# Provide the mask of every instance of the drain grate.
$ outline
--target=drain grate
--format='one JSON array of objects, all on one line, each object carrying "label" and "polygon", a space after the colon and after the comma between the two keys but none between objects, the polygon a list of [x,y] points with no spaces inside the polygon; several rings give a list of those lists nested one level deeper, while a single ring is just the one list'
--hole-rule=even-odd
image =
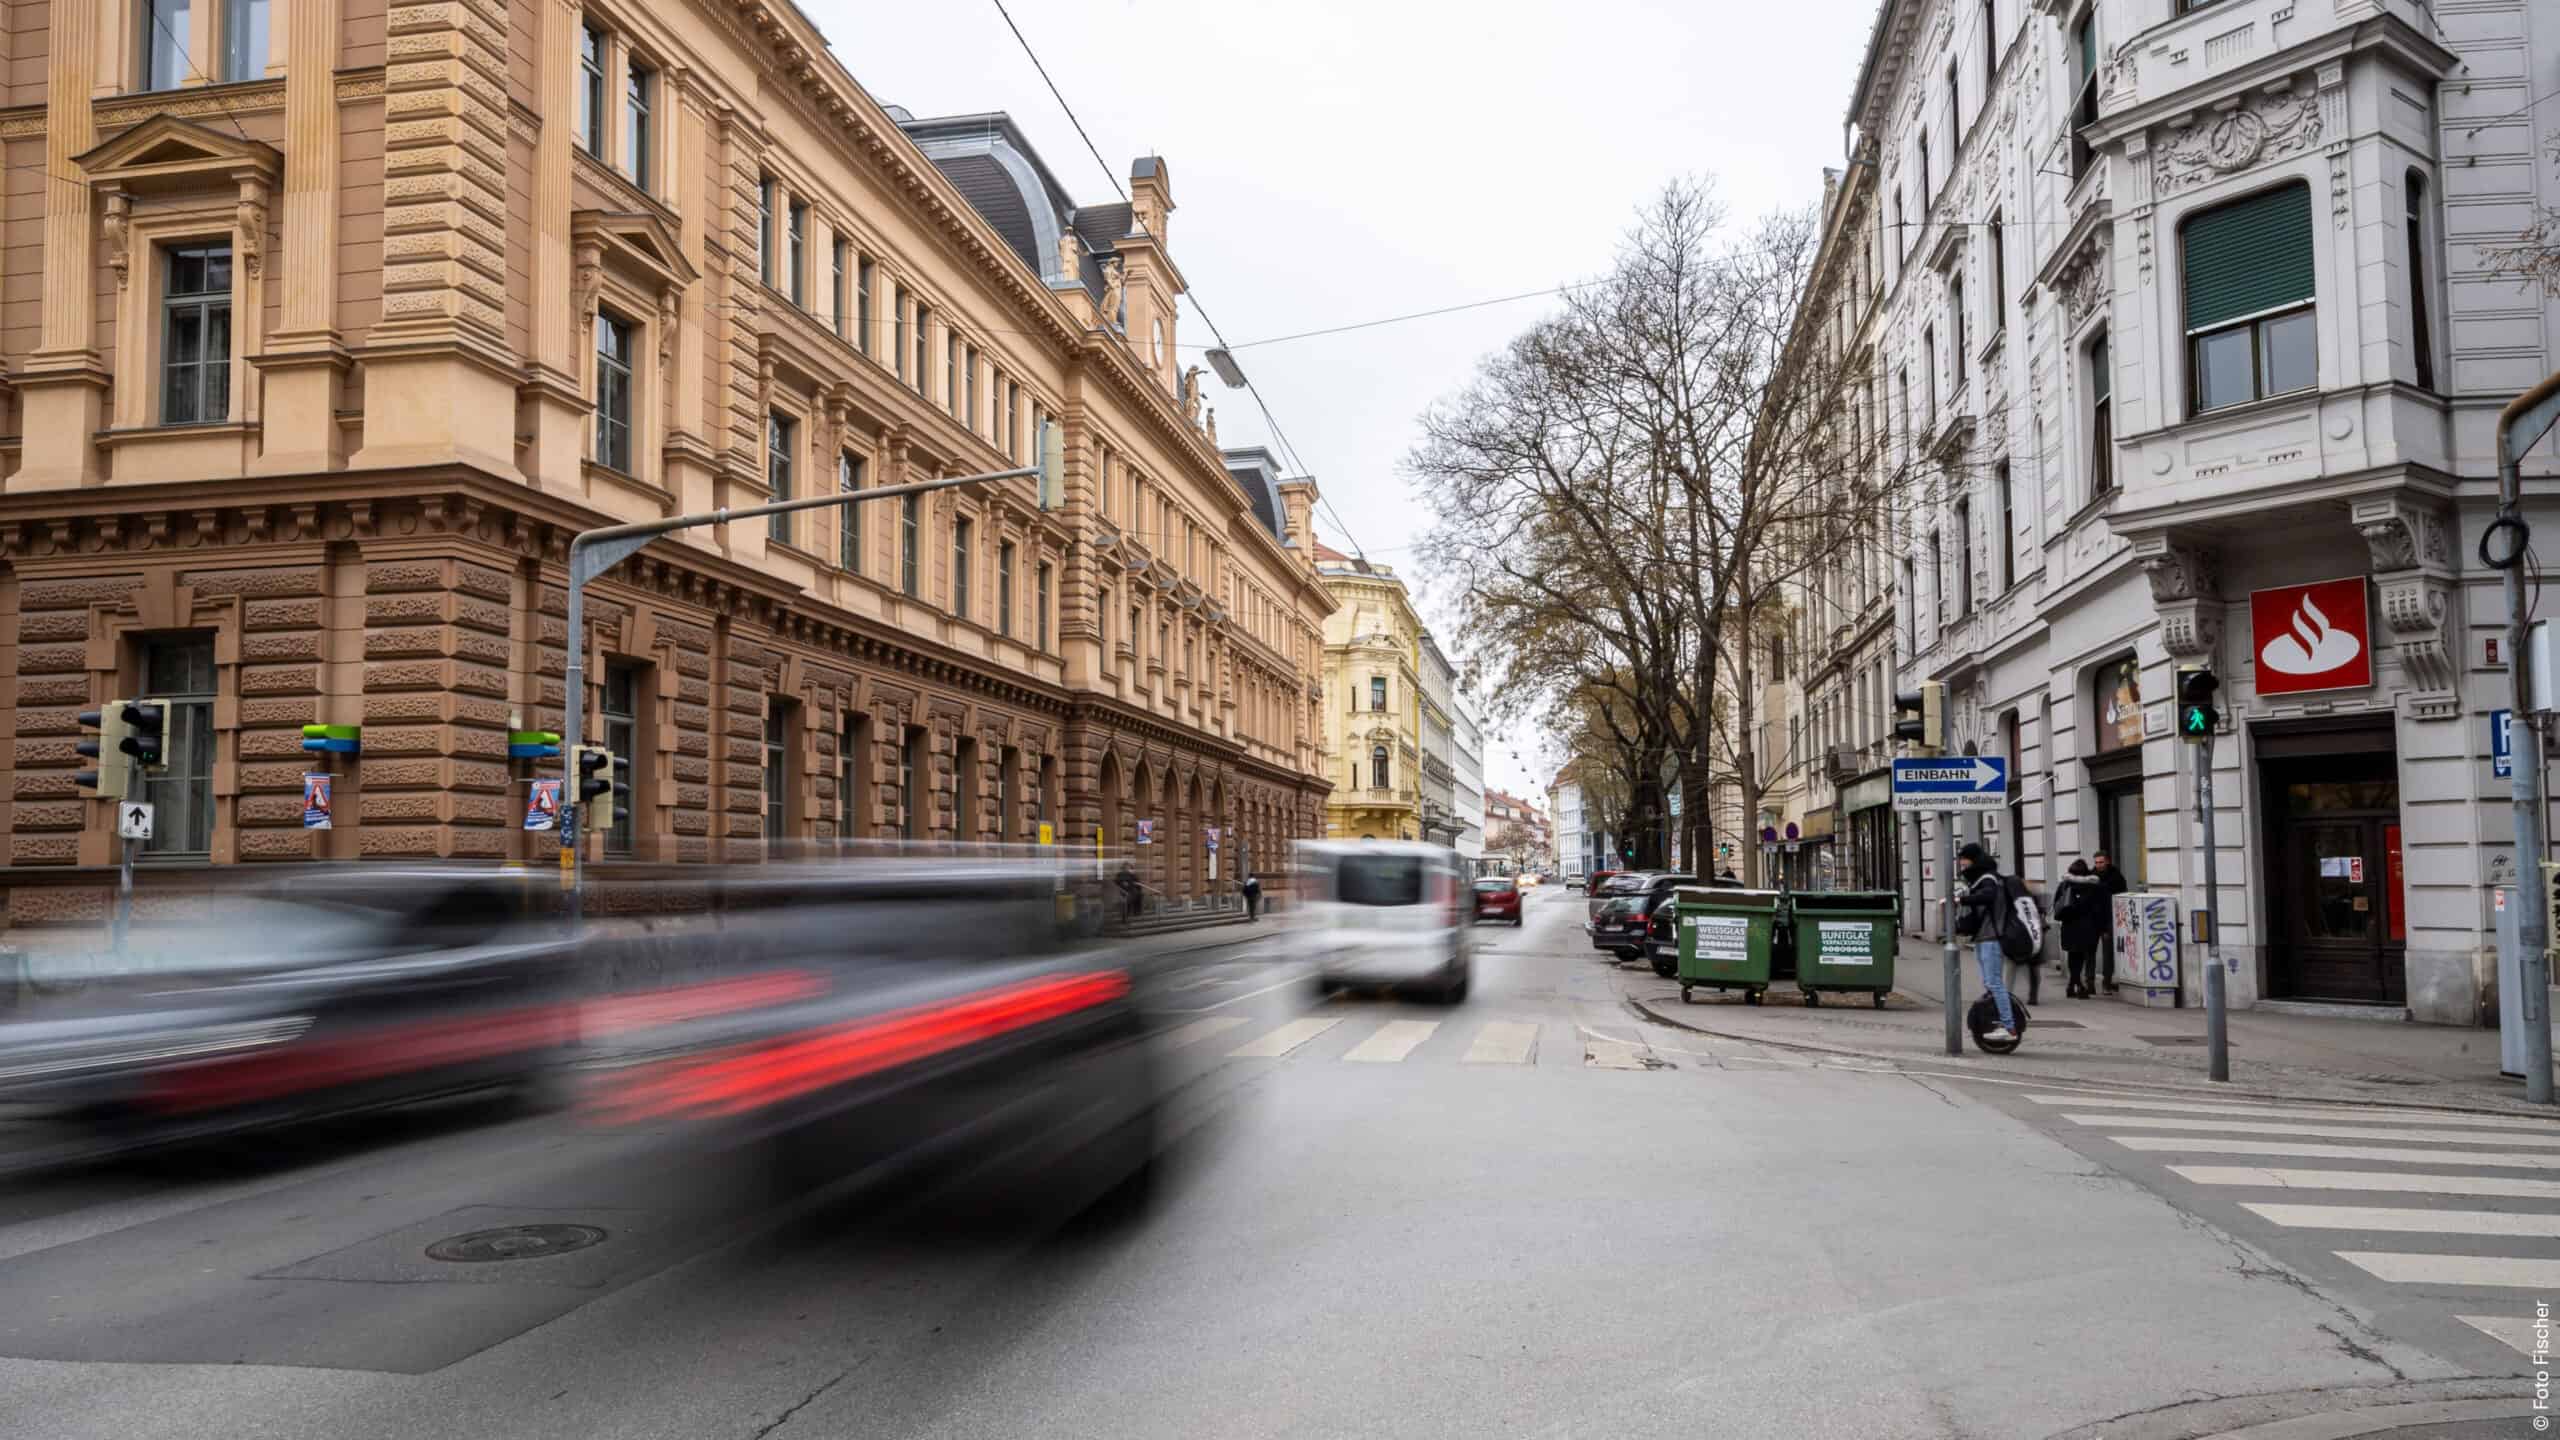
[{"label": "drain grate", "polygon": [[608,1239],[608,1232],[598,1227],[580,1224],[552,1223],[509,1226],[468,1232],[434,1242],[424,1249],[428,1259],[456,1263],[482,1263],[544,1258],[584,1249]]}]

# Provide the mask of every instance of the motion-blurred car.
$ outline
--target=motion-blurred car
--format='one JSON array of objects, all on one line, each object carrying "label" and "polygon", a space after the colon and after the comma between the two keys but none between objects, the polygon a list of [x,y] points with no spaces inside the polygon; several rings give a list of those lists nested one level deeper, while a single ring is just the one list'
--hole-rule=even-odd
[{"label": "motion-blurred car", "polygon": [[1679,886],[1696,884],[1695,876],[1662,872],[1647,872],[1635,878],[1641,882],[1611,896],[1592,921],[1592,948],[1613,953],[1621,960],[1632,960],[1642,955],[1656,908],[1670,908],[1670,896]]},{"label": "motion-blurred car", "polygon": [[1642,892],[1656,871],[1612,871],[1594,885],[1587,902],[1587,919],[1596,923],[1602,911],[1613,898]]},{"label": "motion-blurred car", "polygon": [[1473,919],[1480,922],[1486,920],[1506,921],[1515,926],[1523,924],[1523,896],[1519,885],[1510,877],[1488,876],[1473,881]]},{"label": "motion-blurred car", "polygon": [[1300,908],[1297,934],[1322,992],[1351,987],[1427,988],[1446,1004],[1463,1001],[1469,987],[1470,963],[1466,934],[1473,917],[1455,850],[1415,842],[1311,841],[1298,846]]},{"label": "motion-blurred car", "polygon": [[1584,893],[1588,896],[1595,896],[1599,894],[1604,883],[1621,872],[1608,869],[1597,869],[1590,872],[1583,882]]},{"label": "motion-blurred car", "polygon": [[179,932],[137,931],[122,954],[89,957],[77,982],[51,987],[0,1029],[0,1098],[46,1107],[90,1132],[138,1143],[250,1128],[491,1086],[539,1091],[577,1039],[578,948],[555,918],[559,891],[522,873],[377,866],[300,869],[289,883],[208,899]]}]

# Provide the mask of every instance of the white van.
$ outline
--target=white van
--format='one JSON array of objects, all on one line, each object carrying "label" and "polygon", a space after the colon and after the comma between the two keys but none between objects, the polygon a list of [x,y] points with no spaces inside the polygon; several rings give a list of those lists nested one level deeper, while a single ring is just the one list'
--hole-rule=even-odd
[{"label": "white van", "polygon": [[1314,968],[1320,990],[1377,986],[1427,988],[1446,1004],[1464,1000],[1470,978],[1469,939],[1473,900],[1460,855],[1448,847],[1401,841],[1309,841],[1297,846],[1296,894],[1302,897],[1296,923],[1298,944]]}]

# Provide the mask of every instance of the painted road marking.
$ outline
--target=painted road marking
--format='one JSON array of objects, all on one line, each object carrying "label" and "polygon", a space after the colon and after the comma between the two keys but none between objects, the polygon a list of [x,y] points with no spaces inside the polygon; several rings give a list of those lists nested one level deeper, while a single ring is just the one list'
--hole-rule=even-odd
[{"label": "painted road marking", "polygon": [[1276,1058],[1287,1054],[1341,1022],[1341,1016],[1326,1018],[1306,1018],[1292,1021],[1230,1052],[1230,1058]]},{"label": "painted road marking", "polygon": [[2339,1251],[2336,1255],[2382,1280],[2396,1283],[2543,1290],[2560,1289],[2560,1260],[2511,1256],[2425,1254],[2389,1252]]},{"label": "painted road marking", "polygon": [[1244,1017],[1213,1017],[1191,1022],[1170,1032],[1163,1043],[1173,1047],[1180,1047],[1207,1040],[1248,1023]]},{"label": "painted road marking", "polygon": [[1489,1022],[1480,1030],[1463,1058],[1463,1063],[1486,1064],[1529,1064],[1535,1055],[1539,1027],[1534,1023],[1512,1022]]},{"label": "painted road marking", "polygon": [[2105,1136],[2125,1148],[2145,1152],[2188,1152],[2198,1154],[2250,1154],[2295,1157],[2428,1164],[2458,1163],[2496,1168],[2560,1170],[2560,1155],[2498,1152],[2460,1152],[2437,1149],[2412,1149],[2251,1140],[2121,1135]]},{"label": "painted road marking", "polygon": [[2225,1102],[2107,1098],[2065,1094],[2030,1094],[2027,1099],[2042,1104],[2088,1109],[2161,1111],[2184,1114],[2300,1117],[2311,1119],[2353,1119],[2356,1123],[2387,1126],[2434,1125],[2449,1128],[2524,1130],[2547,1134],[2560,1130],[2550,1121],[2522,1117],[2496,1118],[2458,1112],[2413,1110],[2345,1110],[2335,1107],[2248,1104]]},{"label": "painted road marking", "polygon": [[1439,1022],[1400,1020],[1388,1022],[1343,1057],[1347,1061],[1377,1063],[1398,1063],[1439,1029]]},{"label": "painted road marking", "polygon": [[2560,1181],[2499,1177],[2394,1172],[2285,1169],[2245,1167],[2169,1165],[2168,1171],[2198,1185],[2413,1193],[2450,1196],[2495,1196],[2560,1200]]},{"label": "painted road marking", "polygon": [[2475,1236],[2560,1238],[2560,1214],[2523,1213],[2465,1210],[2243,1202],[2242,1207],[2281,1227]]},{"label": "painted road marking", "polygon": [[[2249,1134],[2485,1146],[2502,1145],[2560,1150],[2560,1135],[2487,1134],[2381,1129],[2363,1126],[2294,1124],[2282,1121],[2240,1121],[2196,1120],[2135,1116],[2066,1114],[2062,1118],[2085,1126],[2179,1131],[2202,1134]],[[2447,1152],[2458,1159],[2461,1151]]]},{"label": "painted road marking", "polygon": [[2530,1320],[2519,1314],[2506,1316],[2481,1316],[2463,1315],[2456,1318],[2529,1357],[2535,1356],[2537,1340]]}]

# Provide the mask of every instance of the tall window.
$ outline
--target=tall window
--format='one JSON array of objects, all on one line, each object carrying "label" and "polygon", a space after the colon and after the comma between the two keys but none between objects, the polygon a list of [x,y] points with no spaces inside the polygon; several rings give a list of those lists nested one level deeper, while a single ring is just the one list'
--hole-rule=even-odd
[{"label": "tall window", "polygon": [[224,8],[225,38],[222,79],[234,82],[261,78],[266,74],[269,56],[269,0],[229,0]]},{"label": "tall window", "polygon": [[1940,532],[1932,529],[1927,538],[1933,584],[1935,588],[1935,606],[1939,621],[1943,625],[1949,617],[1948,600],[1952,590],[1947,581],[1943,544]]},{"label": "tall window", "polygon": [[626,168],[633,182],[645,192],[652,187],[651,117],[655,98],[656,71],[634,60],[628,65],[625,105],[626,116],[625,150]]},{"label": "tall window", "polygon": [[1916,585],[1916,566],[1911,556],[1905,555],[1900,560],[1900,590],[1905,599],[1903,610],[1904,620],[1903,649],[1906,654],[1917,651],[1917,620],[1919,597]]},{"label": "tall window", "polygon": [[901,500],[901,589],[911,599],[920,597],[920,496],[908,495]]},{"label": "tall window", "polygon": [[1381,712],[1387,710],[1387,680],[1382,676],[1372,676],[1371,681],[1371,710]]},{"label": "tall window", "polygon": [[1052,566],[1044,560],[1035,567],[1036,628],[1034,638],[1038,648],[1046,653],[1050,646],[1052,599]]},{"label": "tall window", "polygon": [[609,311],[599,309],[595,324],[596,462],[629,475],[633,470],[632,443],[632,326]]},{"label": "tall window", "polygon": [[1890,225],[1894,232],[1895,255],[1898,259],[1906,257],[1908,251],[1909,227],[1906,220],[1902,189],[1898,184],[1892,193],[1890,209]]},{"label": "tall window", "polygon": [[928,732],[925,728],[910,726],[906,734],[899,780],[900,828],[907,839],[922,839],[925,834],[925,819],[921,811],[920,801],[926,792],[925,771],[929,755]]},{"label": "tall window", "polygon": [[191,12],[191,0],[142,0],[146,28],[144,39],[143,84],[146,90],[166,90],[178,88],[191,72],[189,55]]},{"label": "tall window", "polygon": [[1961,121],[1962,111],[1960,100],[1960,72],[1961,64],[1959,55],[1951,52],[1946,66],[1944,76],[1947,99],[1947,132],[1951,145],[1961,148],[1961,137],[1966,133]]},{"label": "tall window", "polygon": [[2112,367],[2107,333],[2102,328],[2085,349],[2090,411],[2092,497],[2114,490],[2111,393]]},{"label": "tall window", "polygon": [[2001,38],[1997,22],[1997,0],[1979,0],[1979,22],[1981,30],[1985,80],[1982,96],[1983,108],[1987,109],[1989,100],[1996,86],[1995,79],[2002,51]]},{"label": "tall window", "polygon": [[598,159],[605,159],[606,131],[606,35],[596,25],[582,24],[580,40],[580,104],[578,140],[579,146]]},{"label": "tall window", "polygon": [[1957,534],[1956,611],[1957,616],[1969,614],[1973,607],[1973,548],[1974,535],[1973,518],[1969,499],[1959,499],[1954,506],[1953,521]]},{"label": "tall window", "polygon": [[763,835],[768,842],[781,841],[788,833],[787,735],[789,703],[778,698],[768,697],[762,745],[764,812]]},{"label": "tall window", "polygon": [[930,326],[930,310],[919,302],[915,311],[914,342],[914,370],[913,381],[920,394],[926,393],[929,385],[928,372],[928,350]]},{"label": "tall window", "polygon": [[1956,389],[1955,409],[1961,413],[1964,407],[1964,391],[1968,376],[1968,330],[1966,320],[1965,291],[1961,276],[1950,281],[1949,302],[1951,324],[1953,377]]},{"label": "tall window", "polygon": [[1916,440],[1911,423],[1911,390],[1907,366],[1897,370],[1897,404],[1896,427],[1906,448],[1912,447]]},{"label": "tall window", "polygon": [[838,752],[838,836],[841,841],[857,838],[870,834],[870,806],[874,803],[872,737],[870,716],[858,713],[846,714]]},{"label": "tall window", "polygon": [[1389,752],[1384,745],[1373,746],[1371,754],[1371,787],[1383,790],[1389,787]]},{"label": "tall window", "polygon": [[2003,592],[2016,584],[2014,500],[2010,462],[2004,459],[1995,468],[1994,481],[1999,529],[2000,585]]},{"label": "tall window", "polygon": [[2005,330],[2005,242],[2002,216],[1996,210],[1990,218],[1986,231],[1988,250],[1987,262],[1988,302],[1987,322],[1995,336]]},{"label": "tall window", "polygon": [[[768,476],[771,499],[778,502],[793,499],[793,456],[797,423],[776,411],[768,416]],[[791,538],[791,514],[787,512],[768,516],[769,539],[787,544]]]},{"label": "tall window", "polygon": [[1923,225],[1932,205],[1932,193],[1933,175],[1929,132],[1924,128],[1917,134],[1917,160],[1916,171],[1920,212]]},{"label": "tall window", "polygon": [[2426,181],[2418,170],[2407,171],[2404,186],[2405,221],[2411,319],[2416,383],[2422,389],[2434,389],[2435,379],[2432,351],[2432,330],[2425,265],[2427,251],[2425,219]]},{"label": "tall window", "polygon": [[1013,635],[1015,546],[1009,541],[999,543],[998,552],[997,632],[1007,638]]},{"label": "tall window", "polygon": [[874,312],[875,262],[866,257],[858,261],[856,269],[857,282],[856,321],[858,333],[857,346],[864,355],[875,355]]},{"label": "tall window", "polygon": [[147,641],[141,658],[144,692],[164,705],[163,767],[143,774],[140,797],[155,805],[154,838],[144,843],[143,854],[156,857],[208,857],[213,816],[212,788],[215,752],[213,717],[217,680],[212,636],[188,635]]},{"label": "tall window", "polygon": [[951,564],[952,568],[951,601],[952,613],[964,619],[970,618],[970,559],[973,536],[973,523],[968,517],[956,517],[953,523]]},{"label": "tall window", "polygon": [[910,316],[906,300],[901,294],[898,286],[892,283],[888,291],[888,304],[892,316],[891,359],[893,369],[901,381],[908,380],[908,341]]},{"label": "tall window", "polygon": [[977,840],[978,835],[982,777],[978,743],[975,738],[963,735],[956,740],[954,746],[954,814],[953,839],[963,841]]},{"label": "tall window", "polygon": [[776,252],[774,228],[774,209],[776,182],[769,174],[760,178],[759,189],[758,234],[760,275],[763,284],[770,287],[776,283]]},{"label": "tall window", "polygon": [[162,419],[167,424],[206,423],[228,419],[231,336],[232,249],[228,244],[175,247],[165,252]]},{"label": "tall window", "polygon": [[964,412],[964,421],[973,432],[977,432],[982,422],[979,406],[979,358],[974,349],[966,349],[963,356],[963,366],[966,394]]},{"label": "tall window", "polygon": [[792,303],[806,309],[808,272],[807,257],[808,206],[805,201],[795,198],[790,201],[787,214],[789,247],[787,256],[788,274],[788,292]]},{"label": "tall window", "polygon": [[832,315],[836,332],[840,338],[849,338],[851,319],[848,288],[849,274],[848,256],[849,246],[844,237],[838,236],[832,240],[830,294]]},{"label": "tall window", "polygon": [[[601,712],[602,744],[615,755],[630,762],[635,776],[643,769],[638,751],[638,667],[613,661],[605,667]],[[633,848],[633,803],[618,804],[614,823],[605,833],[606,854],[628,856]]]},{"label": "tall window", "polygon": [[959,414],[962,397],[962,387],[960,379],[960,354],[962,348],[956,334],[946,328],[944,336],[945,390],[946,411],[955,415]]},{"label": "tall window", "polygon": [[[995,426],[995,444],[1007,457],[1018,461],[1020,457],[1016,445],[1016,417],[1020,392],[1018,383],[999,375],[991,383],[991,398],[998,408]],[[1102,514],[1110,515],[1110,485],[1108,473],[1109,460],[1106,453],[1103,463],[1103,475],[1100,491]]]},{"label": "tall window", "polygon": [[2072,154],[2072,175],[2085,176],[2096,155],[2085,133],[2098,119],[2096,15],[2097,8],[2094,4],[2073,30],[2075,95],[2071,116]]},{"label": "tall window", "polygon": [[[862,570],[863,535],[860,503],[840,505],[840,566],[849,572],[860,574]],[[839,488],[842,493],[856,493],[865,487],[867,463],[864,457],[843,451],[839,457]]]},{"label": "tall window", "polygon": [[1922,377],[1923,423],[1926,430],[1934,434],[1937,424],[1937,397],[1936,384],[1938,368],[1933,327],[1924,326],[1922,334],[1924,364]]},{"label": "tall window", "polygon": [[2295,183],[2213,209],[2186,220],[2180,238],[2190,365],[2191,408],[2195,413],[2313,387],[2317,382],[2316,325],[2311,202],[2308,186]]}]

